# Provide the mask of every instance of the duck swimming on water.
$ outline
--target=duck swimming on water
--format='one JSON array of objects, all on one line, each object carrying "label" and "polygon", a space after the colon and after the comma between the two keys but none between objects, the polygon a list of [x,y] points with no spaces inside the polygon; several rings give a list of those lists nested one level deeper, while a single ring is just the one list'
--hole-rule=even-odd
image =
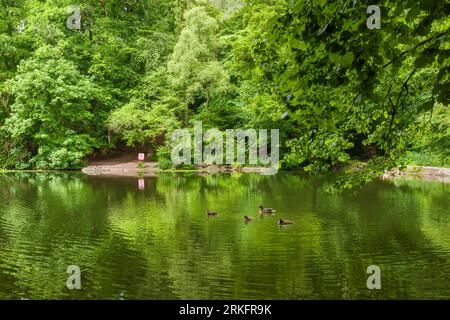
[{"label": "duck swimming on water", "polygon": [[253,217],[246,215],[244,217],[244,223],[249,223],[253,221]]},{"label": "duck swimming on water", "polygon": [[210,216],[215,216],[219,215],[219,213],[215,211],[208,211],[207,209],[207,215]]},{"label": "duck swimming on water", "polygon": [[293,221],[289,220],[281,219],[281,217],[278,221],[278,225],[289,225],[294,223]]},{"label": "duck swimming on water", "polygon": [[262,214],[273,214],[277,211],[275,209],[271,208],[264,208],[261,204],[259,207],[259,213]]}]

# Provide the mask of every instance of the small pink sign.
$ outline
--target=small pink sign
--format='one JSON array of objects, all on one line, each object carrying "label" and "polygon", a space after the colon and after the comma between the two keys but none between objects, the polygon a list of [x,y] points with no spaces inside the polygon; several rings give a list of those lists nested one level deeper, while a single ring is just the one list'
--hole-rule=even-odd
[{"label": "small pink sign", "polygon": [[140,161],[144,161],[145,157],[145,154],[143,153],[139,153],[138,156],[138,160]]}]

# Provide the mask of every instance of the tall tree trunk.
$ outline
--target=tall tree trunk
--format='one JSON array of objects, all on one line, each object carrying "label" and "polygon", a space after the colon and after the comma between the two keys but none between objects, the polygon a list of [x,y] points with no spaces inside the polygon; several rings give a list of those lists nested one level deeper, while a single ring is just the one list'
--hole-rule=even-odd
[{"label": "tall tree trunk", "polygon": [[104,11],[104,15],[105,17],[109,15],[108,14],[106,6],[106,0],[99,0],[100,4]]},{"label": "tall tree trunk", "polygon": [[205,110],[208,110],[210,100],[210,96],[208,92],[206,95],[206,101]]},{"label": "tall tree trunk", "polygon": [[9,115],[10,112],[9,107],[9,95],[6,93],[2,93],[1,96],[1,101],[3,109],[6,115]]}]

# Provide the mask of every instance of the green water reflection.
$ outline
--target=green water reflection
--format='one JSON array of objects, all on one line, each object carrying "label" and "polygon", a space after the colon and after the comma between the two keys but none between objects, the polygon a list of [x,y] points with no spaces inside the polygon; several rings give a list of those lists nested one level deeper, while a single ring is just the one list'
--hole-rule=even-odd
[{"label": "green water reflection", "polygon": [[[450,184],[413,180],[379,181],[366,186],[358,195],[348,194],[328,195],[323,190],[333,177],[312,178],[293,173],[280,173],[275,176],[262,176],[258,174],[241,174],[208,176],[186,175],[166,175],[144,179],[145,189],[140,191],[138,178],[91,177],[78,173],[36,173],[0,175],[0,299],[286,299],[357,299],[450,298]],[[366,268],[373,264],[380,266],[382,274],[382,290],[368,290]],[[82,272],[82,290],[66,289],[68,265],[79,265]],[[258,204],[276,208],[278,213],[272,217],[259,218],[257,212]],[[281,228],[275,223],[279,217],[294,220],[294,225]],[[206,209],[221,212],[220,216],[207,218]],[[242,218],[246,214],[256,218],[251,224],[244,224]]]}]

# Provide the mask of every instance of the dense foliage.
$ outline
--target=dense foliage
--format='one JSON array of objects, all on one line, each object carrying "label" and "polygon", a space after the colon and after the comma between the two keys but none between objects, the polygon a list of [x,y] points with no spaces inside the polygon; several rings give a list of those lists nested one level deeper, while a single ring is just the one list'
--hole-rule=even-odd
[{"label": "dense foliage", "polygon": [[120,148],[140,148],[158,154],[167,167],[168,136],[175,128],[190,127],[193,121],[202,120],[206,127],[231,128],[279,128],[283,167],[302,167],[311,172],[322,171],[357,160],[366,160],[357,172],[340,181],[340,186],[349,187],[371,179],[387,168],[404,164],[449,166],[450,117],[448,108],[449,90],[449,49],[450,5],[448,1],[410,0],[393,2],[385,0],[377,3],[381,10],[381,29],[369,29],[366,24],[369,15],[366,1],[214,0],[142,0],[82,1],[78,4],[81,16],[81,30],[67,28],[66,21],[72,13],[67,9],[75,3],[69,0],[2,0],[0,15],[0,166],[7,168],[79,168],[89,156]]}]

